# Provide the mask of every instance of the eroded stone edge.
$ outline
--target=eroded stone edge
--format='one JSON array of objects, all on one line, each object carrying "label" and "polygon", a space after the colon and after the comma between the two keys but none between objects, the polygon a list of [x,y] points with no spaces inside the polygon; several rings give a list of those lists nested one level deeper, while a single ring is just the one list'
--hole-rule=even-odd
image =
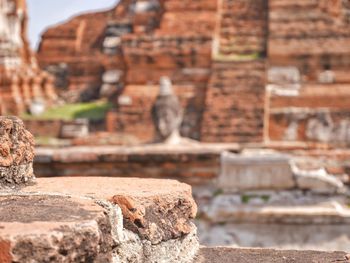
[{"label": "eroded stone edge", "polygon": [[96,253],[96,257],[95,262],[104,262],[121,263],[125,262],[140,263],[157,263],[161,262],[174,263],[191,263],[196,256],[199,250],[199,241],[197,235],[197,229],[192,222],[193,230],[188,234],[184,235],[180,238],[172,239],[155,244],[148,240],[143,239],[137,234],[124,228],[122,211],[119,206],[108,201],[98,199],[89,197],[70,195],[51,193],[29,193],[18,191],[12,192],[0,192],[0,196],[9,196],[13,195],[30,196],[40,196],[44,195],[51,196],[57,196],[77,198],[93,201],[105,209],[106,217],[99,219],[98,226],[100,236],[99,249]]},{"label": "eroded stone edge", "polygon": [[31,184],[35,182],[35,178],[33,170],[33,163],[31,162],[29,163],[15,165],[8,167],[6,167],[0,166],[0,190],[7,188],[19,188],[19,187]]},{"label": "eroded stone edge", "polygon": [[140,262],[149,263],[164,262],[173,263],[171,262],[188,263],[193,262],[193,260],[196,256],[199,250],[199,241],[197,235],[197,230],[194,224],[192,222],[193,229],[190,233],[185,235],[182,237],[161,242],[157,244],[152,244],[152,242],[147,240],[142,240],[138,234],[124,228],[122,211],[120,207],[107,201],[96,200],[96,203],[104,207],[108,212],[108,216],[111,222],[112,227],[112,236],[116,246],[113,252],[113,263],[132,262],[139,263]]},{"label": "eroded stone edge", "polygon": [[[78,221],[72,224],[67,221],[51,221],[58,224],[56,226],[43,235],[16,233],[12,236],[0,236],[0,262],[8,263],[13,262],[92,262],[101,263],[112,262],[112,249],[114,246],[111,232],[112,226],[104,207],[95,218]],[[22,193],[18,191],[13,191],[9,192],[0,192],[0,197],[36,197],[38,196],[48,198],[53,197],[57,197],[70,199],[73,196],[54,194],[32,193]],[[74,197],[75,199],[88,200],[92,203],[95,201],[89,198],[79,197]],[[35,228],[32,232],[35,233]]]}]

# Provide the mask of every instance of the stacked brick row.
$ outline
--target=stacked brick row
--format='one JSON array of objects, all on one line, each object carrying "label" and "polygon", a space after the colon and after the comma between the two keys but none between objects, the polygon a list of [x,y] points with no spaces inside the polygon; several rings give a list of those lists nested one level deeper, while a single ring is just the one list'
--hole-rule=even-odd
[{"label": "stacked brick row", "polygon": [[216,23],[216,14],[218,5],[217,1],[209,0],[199,0],[195,1],[187,0],[182,1],[172,0],[162,0],[161,2],[163,9],[163,14],[161,20],[159,30],[156,32],[159,34],[180,36],[189,35],[206,36],[212,37],[212,33],[215,27]]},{"label": "stacked brick row", "polygon": [[201,140],[211,142],[262,142],[263,132],[265,81],[265,60],[259,58],[266,54],[267,16],[267,1],[263,0],[256,1],[244,0],[233,1],[231,0],[222,0],[218,12],[218,25],[216,35],[218,43],[214,51],[213,64],[211,70],[211,77],[208,83],[201,133]]},{"label": "stacked brick row", "polygon": [[239,57],[244,56],[258,57],[264,55],[266,52],[267,18],[267,10],[268,12],[267,4],[268,0],[220,0],[221,4],[218,12],[220,17],[218,33],[219,43],[217,58],[226,59],[233,56]]},{"label": "stacked brick row", "polygon": [[343,5],[346,1],[337,0],[335,1],[316,1],[310,0],[300,1],[270,0],[269,30],[269,59],[272,64],[279,64],[295,65],[300,69],[305,81],[317,81],[317,74],[322,70],[332,68],[336,75],[339,75],[339,81],[349,81],[349,77],[345,76],[344,72],[349,69],[350,39],[350,35],[349,24],[346,20],[344,13],[345,7]]},{"label": "stacked brick row", "polygon": [[201,133],[203,141],[214,142],[257,142],[262,141],[263,131],[265,80],[265,61],[248,61],[246,62],[223,62],[214,64],[213,71],[209,84]]}]

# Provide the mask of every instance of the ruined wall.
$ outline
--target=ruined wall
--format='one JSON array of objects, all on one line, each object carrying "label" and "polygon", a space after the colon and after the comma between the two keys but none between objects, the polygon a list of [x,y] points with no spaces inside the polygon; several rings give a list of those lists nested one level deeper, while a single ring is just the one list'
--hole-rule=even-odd
[{"label": "ruined wall", "polygon": [[53,78],[48,74],[43,72],[37,67],[34,55],[30,49],[27,37],[27,20],[28,22],[26,2],[23,0],[1,0],[0,3],[0,92],[0,115],[13,114],[17,115],[29,108],[32,101],[36,99],[40,99],[46,103],[50,103],[54,101],[56,97],[53,84]]},{"label": "ruined wall", "polygon": [[270,5],[269,34],[269,70],[268,105],[269,111],[266,128],[267,139],[274,141],[304,141],[348,145],[350,141],[349,136],[350,132],[349,113],[350,91],[349,87],[350,53],[349,1],[293,1],[271,0]]},{"label": "ruined wall", "polygon": [[202,140],[212,142],[258,142],[262,141],[264,108],[265,78],[266,41],[267,33],[267,0],[254,1],[248,0],[235,1],[225,0],[220,2],[217,25],[213,48],[213,60],[210,79],[207,91],[201,132]]},{"label": "ruined wall", "polygon": [[[157,88],[152,86],[158,84],[160,76],[169,76],[176,87],[177,93],[183,100],[186,113],[182,130],[183,135],[200,139],[200,124],[207,82],[210,76],[212,33],[215,27],[216,1],[201,0],[194,3],[187,1],[180,3],[176,1],[137,1],[131,5],[128,1],[123,1],[113,9],[108,11],[80,16],[57,27],[48,30],[43,36],[39,51],[39,60],[42,67],[55,71],[59,71],[58,66],[62,62],[66,64],[66,79],[68,79],[68,95],[72,101],[89,99],[100,96],[109,98],[115,102],[116,109],[108,114],[107,125],[110,131],[127,132],[138,131],[144,127],[152,127],[151,112],[152,105],[157,93]],[[153,139],[153,132],[151,131],[138,138],[143,141],[149,141]],[[141,89],[147,93],[146,98],[140,99]],[[84,43],[84,47],[77,46],[78,42]],[[87,30],[94,31],[89,37]]]},{"label": "ruined wall", "polygon": [[112,9],[104,12],[82,15],[49,30],[44,34],[39,53],[40,65],[57,74],[61,87],[66,87],[67,100],[87,100],[99,97],[106,97],[114,102],[115,109],[107,114],[108,131],[132,134],[142,142],[153,140],[154,136],[151,114],[151,108],[156,97],[158,81],[161,76],[169,76],[185,110],[185,114],[181,132],[185,136],[209,142],[316,141],[326,142],[337,141],[343,143],[348,141],[349,126],[347,105],[350,61],[349,1],[283,0],[202,0],[198,1],[154,0],[140,0],[135,2],[123,1]]},{"label": "ruined wall", "polygon": [[[89,89],[91,90],[91,94],[86,94],[87,98],[96,96],[94,93],[96,89],[101,83],[101,76],[103,72],[105,60],[103,53],[100,49],[102,44],[104,32],[106,29],[108,18],[113,20],[114,10],[105,12],[95,13],[89,16],[85,15],[80,16],[73,19],[67,23],[62,24],[54,28],[49,29],[42,37],[42,41],[39,48],[38,55],[38,59],[41,67],[51,72],[57,76],[57,84],[61,92],[63,89],[67,101],[85,100],[79,96],[84,96],[83,91]],[[67,84],[70,92],[67,95]]]},{"label": "ruined wall", "polygon": [[[154,137],[154,132],[151,128],[144,132],[144,127],[152,127],[151,109],[157,93],[157,86],[160,76],[169,76],[185,109],[185,114],[181,132],[185,136],[208,141],[261,141],[262,131],[261,122],[263,110],[263,97],[264,66],[254,61],[265,55],[266,17],[266,1],[262,0],[256,5],[250,1],[237,1],[239,2],[209,0],[187,1],[163,0],[165,1],[137,1],[134,5],[124,0],[112,10],[101,13],[80,16],[55,28],[50,29],[44,34],[39,53],[39,59],[42,66],[48,68],[63,62],[67,64],[68,85],[70,90],[88,88],[87,85],[93,85],[100,88],[100,96],[107,96],[115,102],[117,108],[107,115],[107,126],[109,131],[125,132],[135,136],[142,141],[151,141]],[[255,95],[247,95],[247,103],[256,103],[251,109],[252,122],[248,131],[239,133],[235,130],[241,126],[235,125],[222,132],[220,125],[210,113],[203,116],[203,112],[211,108],[216,115],[215,104],[223,102],[224,96],[208,101],[205,97],[211,97],[211,85],[220,73],[220,65],[214,63],[213,56],[218,58],[224,55],[238,62],[231,71],[239,68],[242,59],[252,61],[251,65],[247,62],[244,67],[259,71],[257,80],[245,87],[246,83],[234,91],[232,86],[245,72],[226,74],[226,93],[235,98],[238,93],[246,93],[253,91]],[[77,50],[78,30],[82,23],[87,23],[86,29],[94,27],[95,35],[85,42],[87,48]],[[246,106],[235,106],[237,114],[233,117],[230,112],[223,117],[230,122],[232,118],[245,118],[241,114],[246,110]],[[212,125],[211,132],[202,131],[203,125]],[[247,29],[250,32],[243,38],[238,35]],[[79,33],[85,38],[85,26]],[[214,52],[215,43],[219,43],[218,50]],[[94,63],[86,63],[89,56]],[[83,68],[79,71],[74,65],[78,65]],[[124,28],[117,36],[117,29]],[[249,82],[250,74],[244,77]],[[229,36],[235,31],[235,38]],[[89,70],[95,64],[96,70]],[[244,24],[238,18],[244,18]],[[117,12],[120,8],[124,12]],[[59,47],[64,44],[65,49]]]},{"label": "ruined wall", "polygon": [[213,72],[209,83],[201,132],[202,140],[210,142],[258,142],[262,141],[263,130],[264,100],[265,64],[263,60],[258,61],[243,61],[221,62],[213,64]]}]

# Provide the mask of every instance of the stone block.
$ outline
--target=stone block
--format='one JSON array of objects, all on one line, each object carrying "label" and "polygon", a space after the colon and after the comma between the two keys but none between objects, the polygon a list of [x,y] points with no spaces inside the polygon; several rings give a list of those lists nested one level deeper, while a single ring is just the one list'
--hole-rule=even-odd
[{"label": "stone block", "polygon": [[200,254],[196,262],[201,263],[230,263],[234,262],[236,263],[259,262],[272,262],[276,263],[295,262],[299,263],[306,262],[348,262],[349,256],[344,252],[331,252],[309,251],[301,251],[285,250],[285,251],[269,249],[244,249],[225,247],[203,247],[200,252]]},{"label": "stone block", "polygon": [[218,180],[218,187],[229,191],[242,190],[253,190],[276,189],[289,189],[295,187],[295,184],[288,157],[284,155],[269,154],[259,155],[260,154],[252,155],[240,155],[224,152],[221,156],[221,171]]},{"label": "stone block", "polygon": [[268,80],[270,83],[281,84],[296,84],[300,83],[301,79],[301,76],[298,68],[296,67],[270,67],[268,71]]},{"label": "stone block", "polygon": [[112,237],[110,232],[111,228],[110,222],[103,208],[91,200],[59,196],[41,195],[9,195],[0,197],[0,259],[1,263],[22,262],[110,262],[112,257],[111,253],[113,242]]},{"label": "stone block", "polygon": [[330,174],[323,168],[315,170],[301,170],[296,164],[292,163],[291,166],[296,179],[297,187],[304,190],[310,190],[313,192],[327,194],[344,193],[346,192],[346,188],[344,184],[340,179],[335,176]]},{"label": "stone block", "polygon": [[25,188],[23,191],[27,193],[46,192],[92,197],[101,200],[109,201],[114,204],[118,205],[122,211],[124,219],[124,227],[129,230],[139,235],[141,239],[148,240],[153,244],[157,244],[163,241],[181,237],[195,230],[190,220],[195,217],[197,209],[191,194],[191,187],[185,184],[179,183],[175,181],[166,180],[122,178],[76,177],[78,178],[39,178],[36,185]]},{"label": "stone block", "polygon": [[119,82],[123,74],[123,72],[119,70],[110,70],[105,72],[102,77],[103,82],[109,84],[114,84]]},{"label": "stone block", "polygon": [[89,133],[89,121],[86,119],[76,119],[78,120],[64,122],[61,127],[60,134],[60,138],[75,138],[84,137],[88,135]]},{"label": "stone block", "polygon": [[0,192],[0,258],[4,263],[17,262],[95,262],[99,263],[118,262],[152,263],[161,262],[170,262],[191,263],[199,248],[196,228],[191,221],[196,216],[196,206],[191,196],[191,188],[187,185],[169,180],[151,180],[131,178],[82,178],[55,178],[39,179],[36,185],[17,191],[7,190]]}]

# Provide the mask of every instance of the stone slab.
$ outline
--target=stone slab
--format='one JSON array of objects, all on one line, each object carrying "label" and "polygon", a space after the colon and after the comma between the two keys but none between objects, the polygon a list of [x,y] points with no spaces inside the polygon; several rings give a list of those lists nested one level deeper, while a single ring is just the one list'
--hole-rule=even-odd
[{"label": "stone slab", "polygon": [[141,239],[149,240],[153,244],[157,244],[161,242],[182,237],[192,232],[195,228],[191,221],[196,215],[197,207],[192,197],[191,186],[172,180],[142,179],[134,178],[114,178],[92,177],[75,177],[73,178],[41,178],[37,179],[37,184],[23,189],[24,193],[51,193],[64,194],[70,196],[79,196],[93,198],[97,200],[105,200],[117,205],[121,208],[124,219],[124,227],[139,235]]},{"label": "stone slab", "polygon": [[200,214],[204,215],[210,222],[217,223],[223,222],[267,224],[275,223],[280,224],[338,224],[350,225],[350,210],[348,204],[348,200],[347,196],[335,195],[331,197],[324,195],[305,195],[299,191],[294,192],[248,192],[240,194],[227,194],[215,196],[210,202],[201,205]]},{"label": "stone slab", "polygon": [[343,252],[330,252],[308,251],[283,251],[268,249],[242,249],[221,247],[217,247],[211,248],[203,247],[200,252],[200,254],[196,262],[201,263],[249,263],[253,262],[266,263],[314,263],[337,262],[350,262],[349,257]]},{"label": "stone slab", "polygon": [[36,155],[34,165],[35,172],[37,177],[68,176],[97,176],[120,177],[139,177],[177,179],[190,184],[201,184],[215,178],[219,174],[220,160],[220,153],[225,150],[237,152],[239,148],[237,144],[206,144],[198,143],[198,144],[171,146],[162,144],[134,146],[90,146],[68,147],[58,149],[52,148],[36,148]]},{"label": "stone slab", "polygon": [[103,208],[91,200],[59,196],[41,195],[35,195],[29,196],[12,194],[14,195],[0,196],[0,262],[4,263],[17,262],[109,262],[111,256],[112,240],[110,232],[111,226]]},{"label": "stone slab", "polygon": [[290,189],[295,187],[293,176],[289,163],[289,158],[284,155],[270,154],[239,155],[226,152],[221,154],[221,172],[218,179],[218,187],[219,187],[225,190],[230,190],[234,191],[239,190],[255,190],[278,189]]},{"label": "stone slab", "polygon": [[287,224],[271,223],[266,224],[232,223],[225,223],[214,225],[202,222],[197,224],[200,242],[202,245],[211,246],[251,247],[254,248],[268,248],[292,250],[306,250],[329,251],[345,251],[350,253],[350,232],[349,225],[343,224],[305,224],[291,223]]}]

